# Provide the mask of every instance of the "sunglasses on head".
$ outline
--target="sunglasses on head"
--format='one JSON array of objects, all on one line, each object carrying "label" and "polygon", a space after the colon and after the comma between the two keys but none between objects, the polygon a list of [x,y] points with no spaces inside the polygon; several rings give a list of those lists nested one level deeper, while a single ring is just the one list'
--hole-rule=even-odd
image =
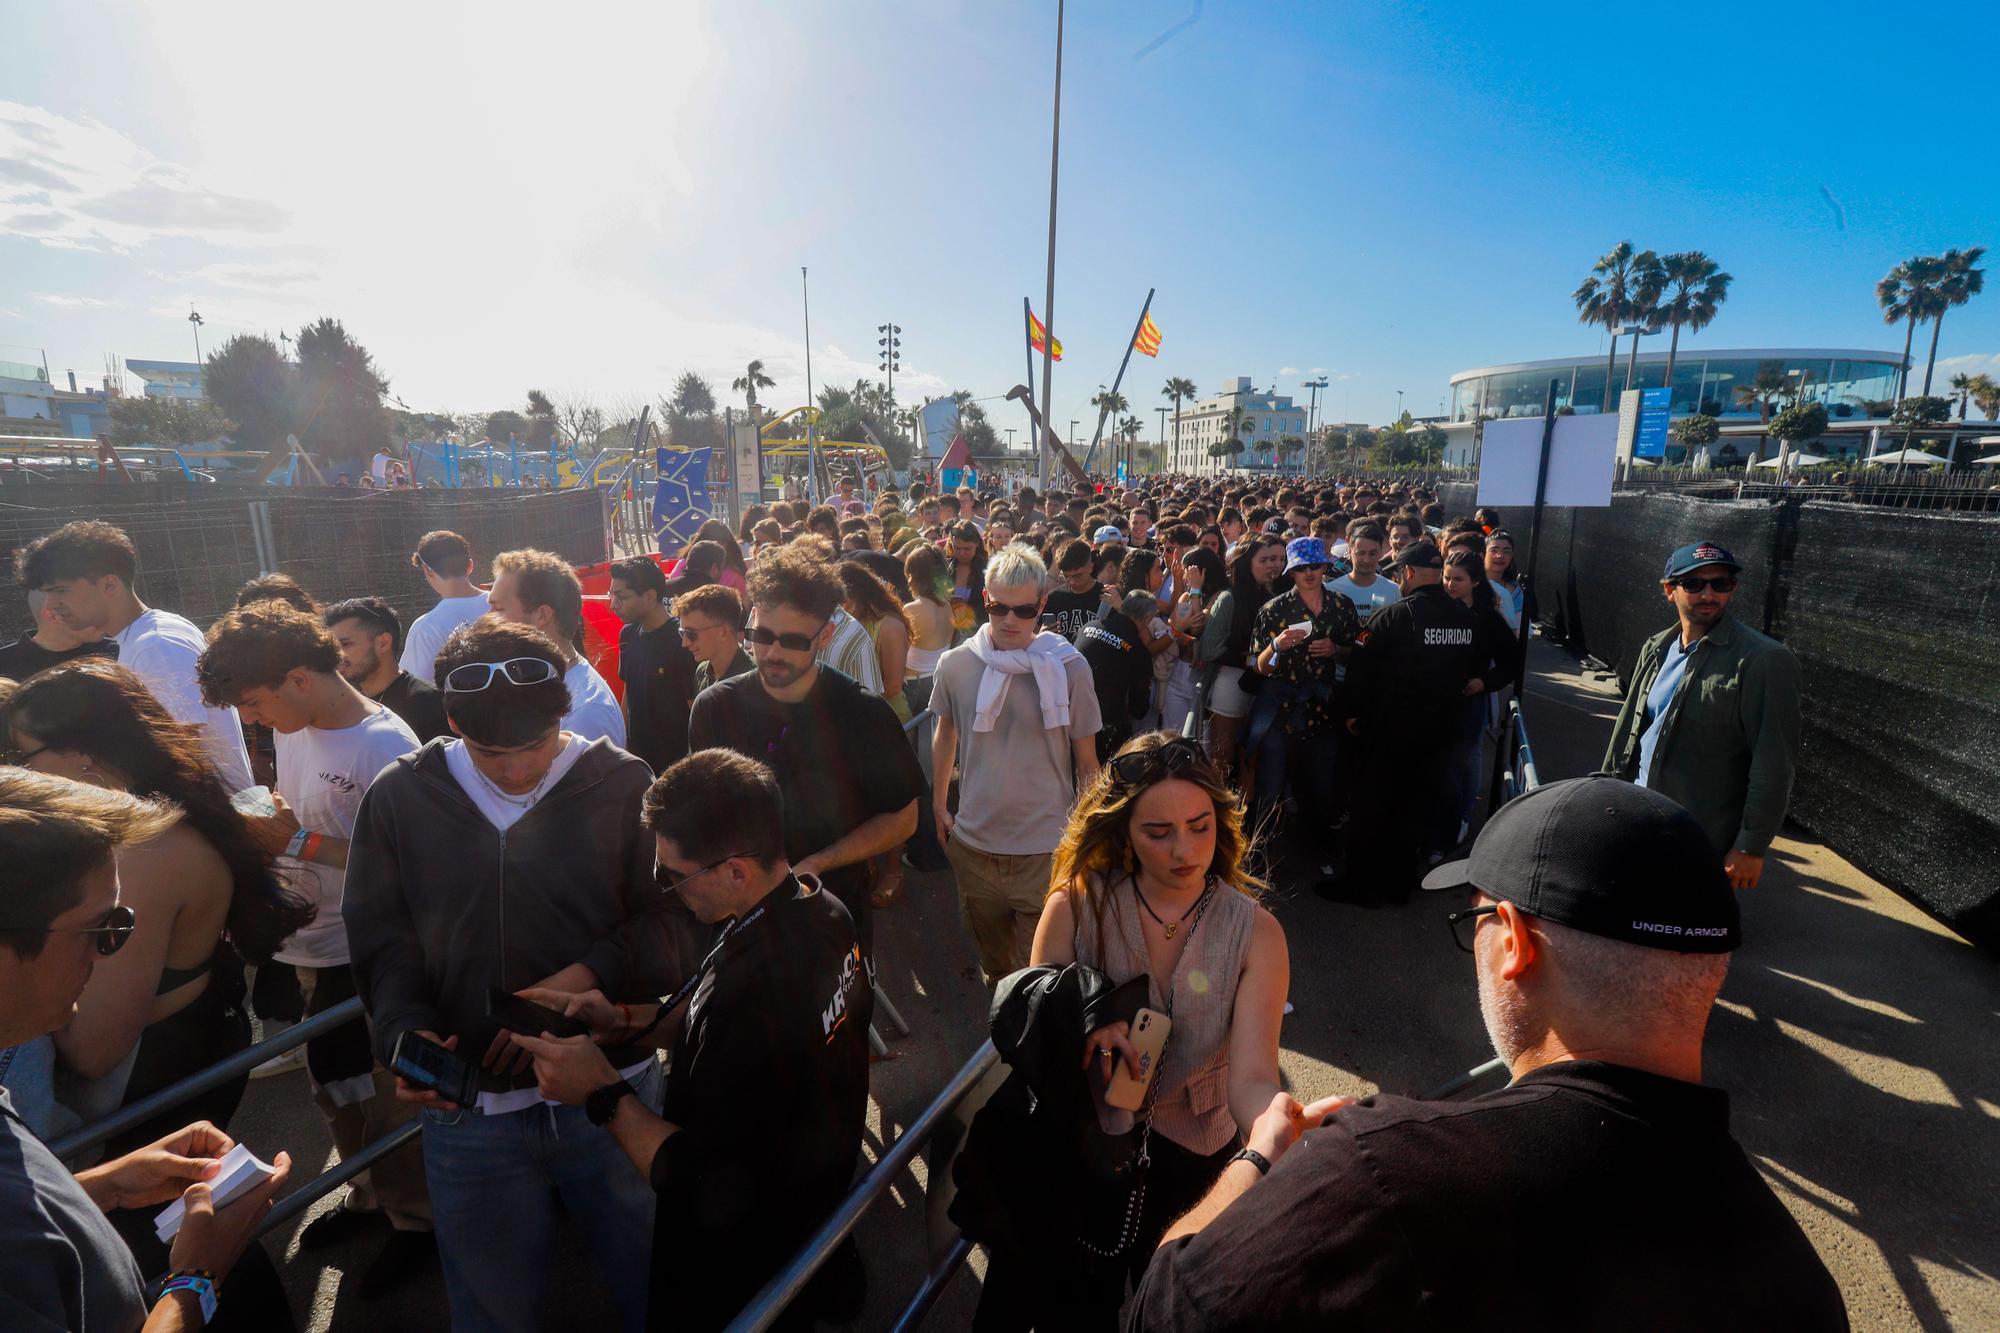
[{"label": "sunglasses on head", "polygon": [[496,678],[503,678],[511,684],[525,686],[547,683],[558,678],[559,672],[554,664],[542,658],[521,657],[498,662],[484,662],[466,663],[449,671],[443,679],[443,691],[449,694],[464,694],[482,691],[490,686]]},{"label": "sunglasses on head", "polygon": [[800,653],[815,651],[815,643],[819,629],[810,634],[791,632],[776,632],[761,626],[750,626],[744,636],[753,644],[767,647],[775,645],[786,651]]},{"label": "sunglasses on head", "polygon": [[1114,779],[1123,785],[1135,785],[1162,777],[1176,777],[1188,771],[1204,759],[1200,746],[1194,740],[1184,737],[1176,737],[1161,746],[1118,755],[1110,761],[1109,768]]},{"label": "sunglasses on head", "polygon": [[99,925],[93,927],[73,928],[32,928],[0,927],[5,930],[28,934],[76,934],[94,936],[96,953],[101,957],[110,957],[121,950],[136,926],[136,914],[132,908],[122,904],[112,908]]},{"label": "sunglasses on head", "polygon": [[1018,605],[1011,605],[988,598],[986,605],[990,617],[1013,617],[1023,620],[1034,620],[1040,613],[1040,602]]},{"label": "sunglasses on head", "polygon": [[1671,580],[1675,586],[1691,594],[1700,592],[1705,588],[1724,593],[1733,592],[1739,584],[1735,575],[1725,575],[1706,579],[1690,575]]}]

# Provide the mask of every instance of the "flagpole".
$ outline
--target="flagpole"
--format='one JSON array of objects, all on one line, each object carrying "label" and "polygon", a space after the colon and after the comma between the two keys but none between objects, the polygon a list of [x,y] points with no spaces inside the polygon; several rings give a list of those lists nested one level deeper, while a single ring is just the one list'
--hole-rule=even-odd
[{"label": "flagpole", "polygon": [[[1060,132],[1060,114],[1064,12],[1064,0],[1058,0],[1058,17],[1052,121],[1051,174],[1044,316],[1045,322],[1041,407],[1045,419],[1052,409],[1052,371],[1055,334],[1054,301]],[[1038,441],[1039,479],[1041,490],[1045,495],[1048,487],[1050,451],[1046,441]]]},{"label": "flagpole", "polygon": [[[1143,329],[1156,289],[1149,289],[1148,295],[1125,351],[1119,369],[1109,392],[1109,399],[1115,401],[1139,334]],[[1100,414],[1090,447],[1083,462],[1084,470],[1088,472],[1093,461],[1109,410],[1109,404],[1100,404]]]},{"label": "flagpole", "polygon": [[[1034,442],[1038,459],[1046,455],[1046,444],[1041,435],[1034,391],[1035,376],[1031,302],[1031,298],[1023,296],[1024,340],[1028,375],[1025,386],[1027,390],[1025,405],[1030,414],[1029,435]],[[1047,489],[1045,476],[1038,482],[1042,489]]]},{"label": "flagpole", "polygon": [[815,422],[812,409],[814,405],[811,364],[809,292],[806,266],[801,266],[802,296],[804,316],[806,373],[807,379],[807,412],[803,414],[806,418],[808,451],[808,500],[816,507],[821,501]]}]

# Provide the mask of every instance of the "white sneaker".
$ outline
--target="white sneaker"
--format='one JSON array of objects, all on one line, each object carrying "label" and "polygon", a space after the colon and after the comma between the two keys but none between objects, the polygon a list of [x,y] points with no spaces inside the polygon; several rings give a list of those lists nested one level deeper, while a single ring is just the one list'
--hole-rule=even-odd
[{"label": "white sneaker", "polygon": [[[292,1072],[303,1067],[305,1062],[305,1048],[301,1045],[263,1062],[252,1069],[250,1077],[256,1079]],[[268,1021],[258,1020],[253,1035],[259,1041],[266,1040],[282,1033],[294,1024],[277,1020]]]}]

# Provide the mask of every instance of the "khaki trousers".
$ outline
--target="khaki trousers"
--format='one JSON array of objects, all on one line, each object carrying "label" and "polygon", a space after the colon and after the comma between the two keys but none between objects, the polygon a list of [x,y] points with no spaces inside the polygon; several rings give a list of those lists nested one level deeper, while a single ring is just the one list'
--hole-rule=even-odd
[{"label": "khaki trousers", "polygon": [[990,987],[1000,978],[1028,966],[1033,938],[1048,893],[1053,853],[1018,855],[988,853],[968,845],[962,838],[952,837],[944,849],[955,876],[961,907],[961,919],[976,945],[984,982]]}]

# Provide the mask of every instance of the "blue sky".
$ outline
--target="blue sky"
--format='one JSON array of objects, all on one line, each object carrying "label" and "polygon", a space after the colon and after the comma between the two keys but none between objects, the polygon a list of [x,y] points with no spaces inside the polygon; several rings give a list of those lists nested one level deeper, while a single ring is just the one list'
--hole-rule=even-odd
[{"label": "blue sky", "polygon": [[[543,6],[350,3],[329,32],[305,9],[238,2],[138,9],[68,1],[8,6],[0,101],[0,359],[37,359],[95,380],[106,356],[186,358],[190,302],[202,309],[208,345],[236,330],[272,333],[332,313],[366,344],[411,407],[464,412],[512,405],[531,386],[625,402],[659,394],[686,367],[725,384],[757,355],[780,381],[764,400],[785,407],[804,399],[799,266],[811,266],[815,382],[872,376],[876,324],[904,327],[899,398],[960,388],[995,397],[1024,377],[1019,299],[1043,306],[1053,3],[761,3]],[[1333,379],[1328,414],[1358,420],[1435,410],[1452,371],[1500,361],[1602,352],[1604,334],[1578,325],[1567,295],[1609,245],[1706,250],[1737,278],[1721,318],[1691,346],[1901,347],[1875,310],[1872,283],[1908,254],[2000,241],[2000,187],[1991,168],[1991,100],[1974,78],[1920,77],[1977,57],[1992,21],[1970,5],[1391,5],[1108,0],[1069,7],[1055,327],[1068,352],[1056,375],[1057,423],[1092,416],[1084,402],[1110,376],[1149,285],[1166,342],[1157,362],[1135,356],[1125,390],[1151,428],[1164,377],[1187,374],[1208,392],[1239,373],[1290,390],[1316,368]],[[2000,278],[1945,322],[1940,370],[2000,370]],[[994,403],[996,425],[1023,427],[1019,408]]]}]

